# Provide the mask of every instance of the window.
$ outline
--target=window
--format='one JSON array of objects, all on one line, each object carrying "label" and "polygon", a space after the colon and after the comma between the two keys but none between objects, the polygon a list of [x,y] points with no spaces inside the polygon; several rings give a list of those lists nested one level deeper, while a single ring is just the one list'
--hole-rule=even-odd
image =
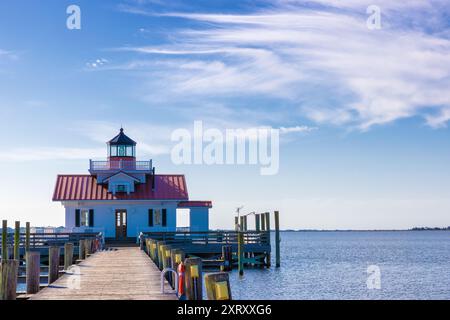
[{"label": "window", "polygon": [[149,227],[153,227],[154,224],[153,219],[153,209],[149,209],[148,212],[148,225]]},{"label": "window", "polygon": [[119,184],[118,186],[117,184],[116,191],[117,192],[127,192],[127,186],[123,184]]},{"label": "window", "polygon": [[114,157],[117,156],[117,146],[113,145],[110,147],[110,156]]},{"label": "window", "polygon": [[154,225],[160,225],[164,227],[168,226],[167,225],[167,209],[154,209],[153,211],[152,209],[152,214],[154,221]]},{"label": "window", "polygon": [[159,209],[155,209],[154,212],[154,224],[157,225],[161,225],[161,210]]},{"label": "window", "polygon": [[118,155],[121,156],[126,156],[126,146],[120,145],[118,147]]},{"label": "window", "polygon": [[94,225],[94,210],[92,209],[76,209],[75,212],[75,226],[78,227],[93,227]]}]

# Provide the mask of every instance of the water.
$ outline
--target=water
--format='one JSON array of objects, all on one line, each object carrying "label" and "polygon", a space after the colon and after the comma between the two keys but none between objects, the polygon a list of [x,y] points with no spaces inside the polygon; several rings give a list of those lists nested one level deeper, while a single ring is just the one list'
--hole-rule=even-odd
[{"label": "water", "polygon": [[[272,267],[268,269],[245,269],[244,277],[240,278],[236,270],[230,276],[233,299],[387,299],[450,299],[450,232],[442,231],[401,231],[397,232],[281,232],[281,268],[274,268],[274,250],[272,256]],[[368,275],[367,268],[371,265],[379,266],[381,274],[381,289],[368,289],[367,284]]]}]

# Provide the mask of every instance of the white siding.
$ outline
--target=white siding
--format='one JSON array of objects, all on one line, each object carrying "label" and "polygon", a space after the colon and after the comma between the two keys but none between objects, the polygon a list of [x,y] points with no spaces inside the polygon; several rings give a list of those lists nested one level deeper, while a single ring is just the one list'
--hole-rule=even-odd
[{"label": "white siding", "polygon": [[[105,237],[115,237],[115,213],[116,209],[122,209],[127,210],[127,237],[136,237],[141,231],[176,231],[176,214],[177,202],[173,201],[155,202],[144,202],[140,201],[136,202],[129,201],[117,202],[105,202],[95,201],[87,202],[65,202],[66,212],[66,228],[75,228],[75,209],[94,209],[94,229],[97,230],[101,229],[105,233]],[[152,227],[148,227],[148,210],[152,208],[155,209],[167,209],[167,226],[155,225]],[[82,231],[90,228],[77,228],[77,231]]]}]

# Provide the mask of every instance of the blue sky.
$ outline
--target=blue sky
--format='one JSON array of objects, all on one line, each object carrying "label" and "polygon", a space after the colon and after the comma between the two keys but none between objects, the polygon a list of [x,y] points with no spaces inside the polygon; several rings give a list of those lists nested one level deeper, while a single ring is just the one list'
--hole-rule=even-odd
[{"label": "blue sky", "polygon": [[[450,118],[450,13],[445,1],[346,1],[328,0],[296,1],[184,1],[134,0],[112,1],[16,1],[0,2],[0,117],[3,127],[0,156],[3,182],[0,186],[1,218],[27,220],[40,225],[60,225],[64,224],[63,207],[50,201],[57,173],[87,173],[88,159],[106,157],[105,142],[116,134],[121,125],[138,144],[138,158],[153,158],[159,173],[186,173],[191,198],[212,200],[211,227],[231,228],[235,207],[245,205],[244,211],[280,209],[284,228],[348,229],[407,228],[415,226],[450,226],[449,131],[447,125]],[[260,176],[258,166],[174,166],[170,159],[170,133],[176,128],[191,128],[195,120],[202,120],[207,127],[222,129],[265,126],[292,128],[291,132],[281,135],[280,170],[276,176]],[[368,30],[366,7],[372,4],[379,5],[382,15],[381,30]],[[81,30],[68,30],[66,9],[71,3],[81,7]]]}]

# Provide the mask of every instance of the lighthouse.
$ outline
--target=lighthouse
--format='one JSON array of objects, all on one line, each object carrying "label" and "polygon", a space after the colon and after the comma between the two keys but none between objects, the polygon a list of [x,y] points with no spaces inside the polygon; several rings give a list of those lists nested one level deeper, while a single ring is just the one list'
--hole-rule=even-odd
[{"label": "lighthouse", "polygon": [[58,175],[54,191],[53,200],[61,203],[65,209],[65,226],[68,231],[77,232],[103,232],[106,239],[125,240],[137,237],[140,232],[175,232],[177,228],[177,209],[189,209],[189,231],[209,231],[209,210],[212,206],[212,201],[190,201],[185,176],[181,174],[157,174],[152,160],[136,160],[137,143],[125,134],[124,129],[120,128],[119,133],[113,138],[107,142],[107,156],[105,160],[99,161],[89,160],[89,174],[82,174],[72,175],[62,174]]}]

